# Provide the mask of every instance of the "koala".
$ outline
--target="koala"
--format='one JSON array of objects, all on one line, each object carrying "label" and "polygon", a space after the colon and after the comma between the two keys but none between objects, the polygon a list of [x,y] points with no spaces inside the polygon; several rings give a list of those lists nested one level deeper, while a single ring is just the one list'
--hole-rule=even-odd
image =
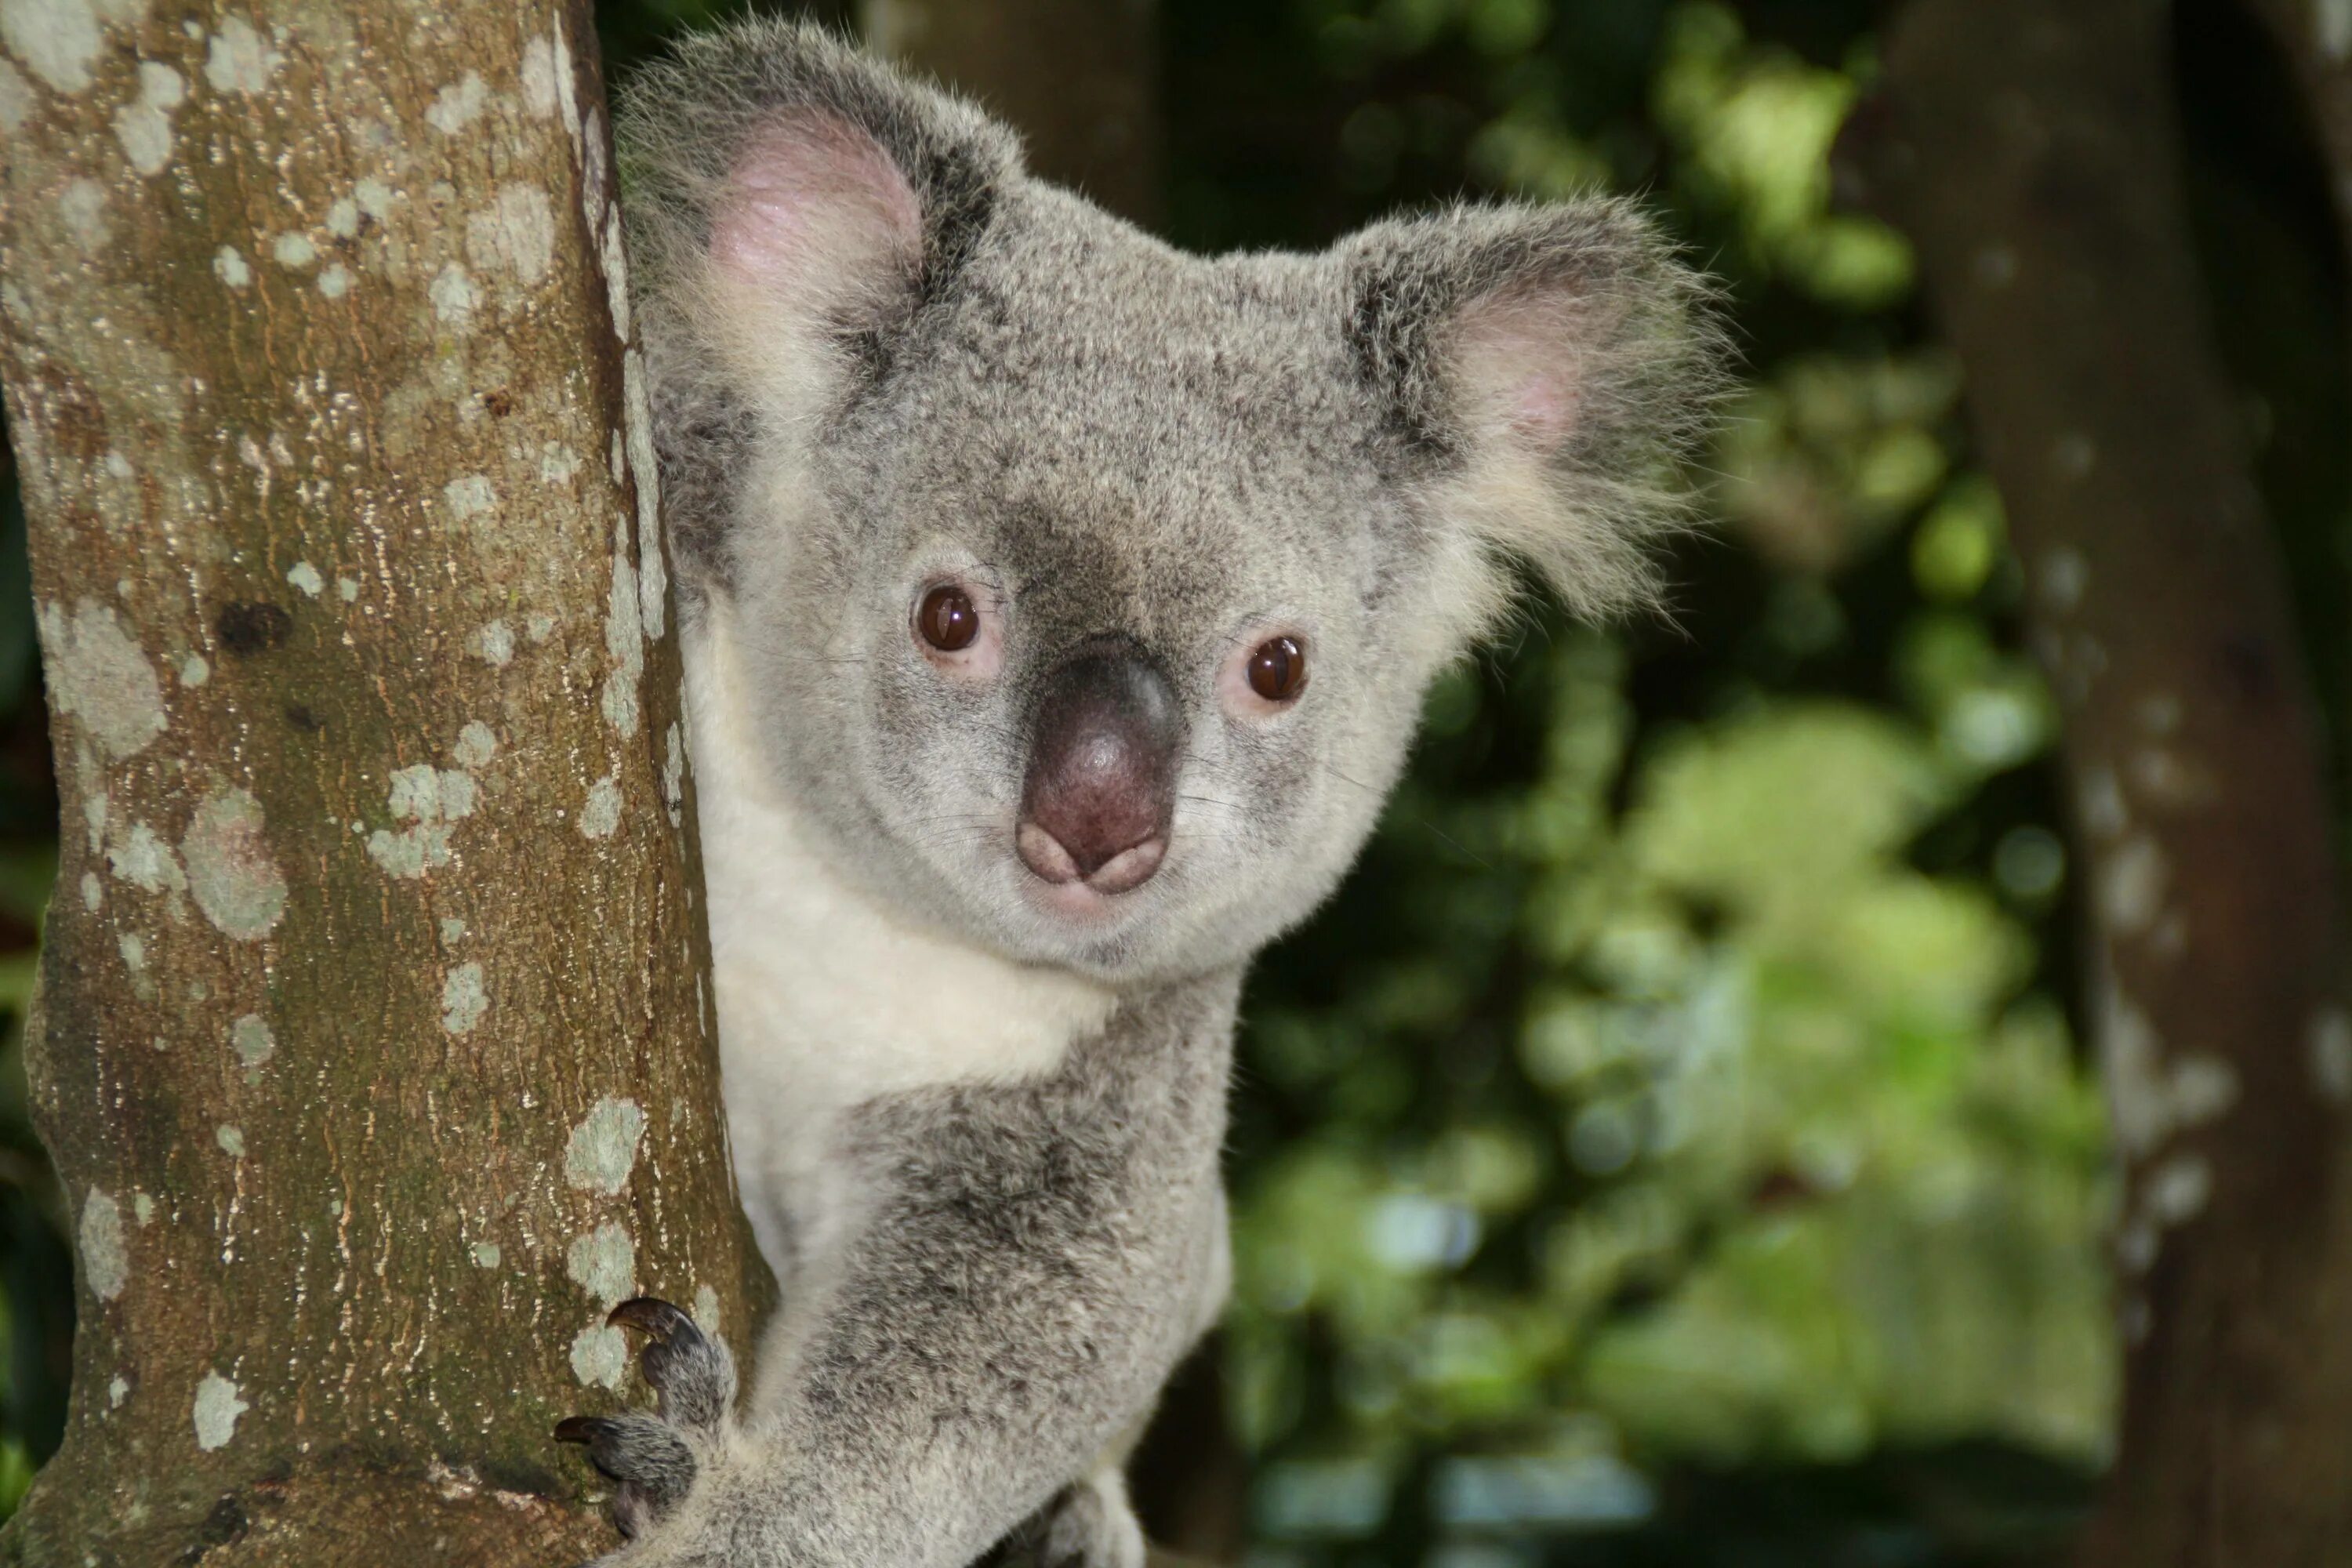
[{"label": "koala", "polygon": [[973,107],[802,24],[754,21],[691,39],[633,83],[616,118],[626,218],[677,578],[725,1101],[741,1199],[783,1293],[740,1405],[729,1349],[671,1305],[624,1304],[657,1408],[563,1424],[616,1489],[617,1568],[958,1568],[1012,1541],[1055,1564],[1139,1568],[1145,1552],[1121,1471],[1166,1376],[1218,1315],[1230,1272],[1219,1162],[1240,984],[1253,955],[1326,899],[1360,849],[1404,759],[1431,677],[1506,613],[1528,566],[1580,612],[1618,611],[1654,591],[1645,543],[1685,514],[1675,459],[1706,426],[1720,355],[1706,286],[1627,204],[1468,205],[1376,225],[1318,254],[1186,255],[1024,171],[1016,137]]}]

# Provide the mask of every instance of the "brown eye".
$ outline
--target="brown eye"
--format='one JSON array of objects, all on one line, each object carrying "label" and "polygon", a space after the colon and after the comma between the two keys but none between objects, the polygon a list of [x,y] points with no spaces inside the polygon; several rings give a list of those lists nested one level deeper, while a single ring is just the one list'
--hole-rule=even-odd
[{"label": "brown eye", "polygon": [[1286,702],[1297,697],[1306,683],[1306,658],[1302,645],[1296,639],[1287,636],[1272,638],[1261,645],[1252,655],[1246,670],[1250,686],[1258,696],[1271,702]]},{"label": "brown eye", "polygon": [[969,647],[979,634],[980,614],[966,591],[952,584],[944,584],[929,590],[918,609],[917,623],[920,637],[932,647],[944,652],[955,652]]}]

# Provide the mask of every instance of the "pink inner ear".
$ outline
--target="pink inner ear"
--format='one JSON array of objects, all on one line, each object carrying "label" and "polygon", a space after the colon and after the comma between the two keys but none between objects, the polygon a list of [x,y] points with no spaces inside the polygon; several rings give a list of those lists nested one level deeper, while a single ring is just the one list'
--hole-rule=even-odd
[{"label": "pink inner ear", "polygon": [[1581,405],[1580,340],[1586,326],[1576,300],[1561,292],[1515,292],[1483,300],[1466,309],[1456,342],[1460,369],[1474,407],[1522,442],[1548,455],[1565,444],[1576,428]]},{"label": "pink inner ear", "polygon": [[873,139],[830,114],[800,110],[770,122],[747,139],[712,216],[711,258],[727,274],[766,289],[824,299],[853,295],[871,283],[874,269],[909,265],[920,255],[921,226],[919,203],[907,179]]}]

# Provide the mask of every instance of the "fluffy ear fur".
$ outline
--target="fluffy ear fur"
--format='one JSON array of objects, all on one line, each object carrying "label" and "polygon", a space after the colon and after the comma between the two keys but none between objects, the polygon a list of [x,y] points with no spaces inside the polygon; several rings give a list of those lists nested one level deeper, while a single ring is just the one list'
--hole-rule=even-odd
[{"label": "fluffy ear fur", "polygon": [[1709,285],[1629,203],[1598,199],[1559,205],[1474,205],[1369,227],[1338,247],[1352,305],[1349,329],[1360,368],[1389,414],[1401,467],[1439,520],[1465,529],[1489,563],[1462,609],[1472,626],[1492,619],[1509,601],[1508,556],[1532,563],[1579,614],[1608,615],[1655,601],[1657,583],[1645,544],[1684,520],[1690,497],[1675,470],[1711,425],[1726,354]]},{"label": "fluffy ear fur", "polygon": [[664,488],[680,544],[709,557],[727,493],[726,471],[758,417],[768,425],[814,426],[887,361],[898,332],[927,301],[941,297],[992,222],[1001,190],[1021,172],[1018,142],[1008,131],[961,100],[908,79],[810,24],[768,20],[690,38],[633,84],[615,126],[623,194],[663,447]]}]

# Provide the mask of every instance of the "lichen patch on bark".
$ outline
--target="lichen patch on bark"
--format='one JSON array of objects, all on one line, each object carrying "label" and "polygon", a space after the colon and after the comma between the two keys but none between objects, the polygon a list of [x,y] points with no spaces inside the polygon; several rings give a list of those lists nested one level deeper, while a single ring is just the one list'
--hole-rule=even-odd
[{"label": "lichen patch on bark", "polygon": [[585,1119],[573,1128],[568,1141],[564,1164],[566,1179],[573,1187],[615,1195],[626,1185],[635,1164],[646,1121],[643,1109],[632,1099],[609,1097],[599,1100]]},{"label": "lichen patch on bark", "polygon": [[119,1205],[111,1195],[93,1187],[85,1199],[77,1236],[86,1282],[101,1301],[110,1301],[121,1296],[128,1282],[129,1266]]},{"label": "lichen patch on bark", "polygon": [[191,1415],[197,1448],[207,1451],[222,1448],[234,1438],[238,1418],[251,1408],[240,1396],[239,1385],[215,1371],[208,1371],[196,1387],[191,1407]]},{"label": "lichen patch on bark", "polygon": [[42,605],[37,617],[51,700],[58,712],[75,718],[114,761],[137,754],[165,731],[167,721],[160,682],[143,652],[110,606],[84,598],[68,613],[54,604]]},{"label": "lichen patch on bark", "polygon": [[256,941],[270,933],[287,907],[288,885],[272,855],[266,834],[263,807],[247,789],[231,788],[208,795],[198,805],[181,847],[191,893],[206,919],[223,933],[241,942]]}]

